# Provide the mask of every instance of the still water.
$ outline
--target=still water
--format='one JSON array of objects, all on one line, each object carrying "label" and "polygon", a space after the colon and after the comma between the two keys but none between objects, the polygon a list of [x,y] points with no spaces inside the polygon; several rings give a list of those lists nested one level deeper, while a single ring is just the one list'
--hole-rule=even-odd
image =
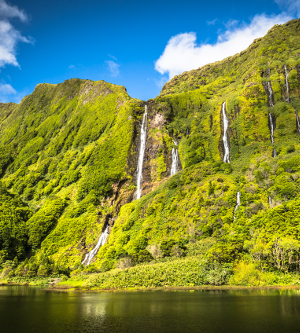
[{"label": "still water", "polygon": [[144,332],[236,332],[300,332],[300,290],[262,291],[199,291],[155,292],[81,293],[50,292],[34,287],[12,286],[0,286],[0,333],[55,332]]}]

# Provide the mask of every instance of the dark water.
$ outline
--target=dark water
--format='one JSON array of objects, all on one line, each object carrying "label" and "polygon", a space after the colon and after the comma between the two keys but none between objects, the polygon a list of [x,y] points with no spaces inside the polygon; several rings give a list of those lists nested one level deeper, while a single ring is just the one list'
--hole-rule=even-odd
[{"label": "dark water", "polygon": [[192,291],[165,292],[97,293],[65,293],[43,291],[39,288],[29,287],[8,286],[0,288],[0,333],[12,332],[16,333],[39,332],[136,332],[209,332],[300,332],[300,291],[295,290],[273,291]]}]

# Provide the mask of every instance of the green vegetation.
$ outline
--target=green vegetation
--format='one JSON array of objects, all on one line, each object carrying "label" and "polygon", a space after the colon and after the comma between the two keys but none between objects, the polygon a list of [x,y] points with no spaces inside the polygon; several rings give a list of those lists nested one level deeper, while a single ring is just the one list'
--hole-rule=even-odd
[{"label": "green vegetation", "polygon": [[26,224],[32,213],[26,204],[22,201],[18,195],[8,193],[0,181],[0,262],[2,265],[9,260],[18,263],[18,260],[25,258],[26,253],[29,249],[28,244],[28,236],[26,232]]},{"label": "green vegetation", "polygon": [[[284,25],[273,27],[264,38],[254,41],[248,49],[234,56],[175,77],[166,84],[158,97],[148,101],[148,128],[146,154],[143,171],[144,191],[141,200],[133,200],[136,185],[135,175],[139,145],[139,127],[145,103],[129,97],[124,87],[116,86],[105,82],[73,79],[58,85],[41,84],[19,104],[0,104],[0,168],[1,184],[0,223],[2,278],[18,279],[64,275],[82,287],[99,289],[147,287],[216,285],[229,284],[235,285],[298,284],[300,237],[300,145],[295,110],[300,111],[300,51],[299,46],[300,20],[293,20]],[[95,246],[106,222],[111,225],[108,241],[102,246],[90,265],[86,267],[81,264],[85,254]],[[230,164],[222,162],[224,154],[221,104],[225,102],[229,124]],[[182,170],[170,178],[171,152],[175,146],[173,140],[178,142]],[[271,82],[275,103],[275,107],[268,107],[268,99],[263,83]],[[270,141],[269,112],[275,121],[274,148]],[[285,64],[289,73],[290,95],[287,103],[284,71]],[[236,210],[237,192],[241,194],[241,205]],[[277,152],[277,157],[272,157],[273,147]]]}]

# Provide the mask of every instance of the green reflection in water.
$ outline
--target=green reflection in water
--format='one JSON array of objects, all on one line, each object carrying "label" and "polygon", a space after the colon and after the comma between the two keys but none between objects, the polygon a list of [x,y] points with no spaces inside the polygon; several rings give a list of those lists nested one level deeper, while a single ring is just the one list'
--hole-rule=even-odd
[{"label": "green reflection in water", "polygon": [[118,332],[252,332],[299,332],[300,318],[300,290],[267,290],[189,291],[155,292],[81,293],[48,292],[36,287],[10,286],[2,286],[0,290],[0,300],[1,332]]}]

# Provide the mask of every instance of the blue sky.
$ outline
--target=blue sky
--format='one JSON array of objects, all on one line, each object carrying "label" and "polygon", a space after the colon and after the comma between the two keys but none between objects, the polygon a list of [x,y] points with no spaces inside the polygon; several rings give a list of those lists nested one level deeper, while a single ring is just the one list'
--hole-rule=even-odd
[{"label": "blue sky", "polygon": [[173,76],[187,70],[200,67],[206,63],[221,59],[239,52],[248,46],[253,39],[264,35],[270,27],[277,23],[284,23],[290,19],[299,17],[300,7],[300,0],[262,0],[240,1],[231,0],[225,1],[159,0],[146,1],[100,0],[54,0],[50,1],[38,0],[0,0],[0,102],[18,102],[25,95],[30,94],[38,83],[59,83],[70,78],[77,78],[106,81],[125,86],[130,96],[145,100],[156,97],[159,93],[163,83]]}]

